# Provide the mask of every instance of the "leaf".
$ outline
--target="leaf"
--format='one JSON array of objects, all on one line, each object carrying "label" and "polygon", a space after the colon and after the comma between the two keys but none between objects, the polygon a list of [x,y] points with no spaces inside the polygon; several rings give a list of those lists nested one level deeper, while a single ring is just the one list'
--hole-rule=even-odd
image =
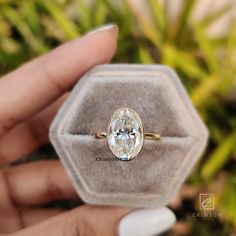
[{"label": "leaf", "polygon": [[130,25],[130,23],[134,23],[133,19],[134,19],[131,9],[132,6],[131,5],[129,1],[127,0],[122,0],[121,3],[122,15],[124,21],[125,19],[125,24]]},{"label": "leaf", "polygon": [[208,75],[199,65],[194,57],[190,54],[185,54],[181,52],[178,52],[178,56],[176,59],[176,67],[183,71],[186,74],[192,79],[205,80]]},{"label": "leaf", "polygon": [[210,75],[207,77],[202,81],[200,83],[196,88],[194,88],[191,94],[191,99],[195,106],[199,107],[203,106],[203,105],[208,99],[211,96],[216,92],[219,85],[221,81],[219,78],[214,75]]},{"label": "leaf", "polygon": [[[81,27],[84,31],[88,31],[92,26],[92,20],[94,16],[94,14],[97,14],[95,9],[91,9],[91,11],[90,10],[92,7],[90,2],[90,5],[86,3],[82,0],[76,0],[75,3],[76,3],[76,7],[78,12],[79,22],[80,20]],[[93,17],[92,16],[91,12],[92,11],[94,12]]]},{"label": "leaf", "polygon": [[172,46],[174,45],[166,44],[163,50],[163,52],[162,63],[170,66],[174,68],[176,67],[176,62],[177,54],[176,49]]},{"label": "leaf", "polygon": [[12,3],[16,2],[16,0],[15,0],[0,0],[0,4],[4,3],[3,4],[9,3],[7,4]]},{"label": "leaf", "polygon": [[12,69],[13,69],[19,66],[24,61],[28,59],[27,55],[24,52],[22,53],[23,50],[18,53],[14,54],[10,54],[0,50],[0,75],[6,73]]},{"label": "leaf", "polygon": [[32,49],[32,50],[38,54],[40,54],[46,51],[47,51],[47,47],[39,40],[34,36],[30,29],[28,24],[17,14],[15,10],[14,11],[11,7],[5,6],[1,9],[2,14],[14,25],[21,34],[27,43]]},{"label": "leaf", "polygon": [[209,39],[206,35],[202,26],[200,25],[196,25],[194,28],[196,38],[199,45],[199,47],[204,56],[204,60],[205,59],[209,69],[212,73],[215,73],[218,69],[219,67],[215,51],[211,44]]},{"label": "leaf", "polygon": [[102,0],[98,0],[96,1],[95,1],[93,9],[95,13],[94,15],[93,22],[94,20],[94,25],[100,25],[104,24],[106,19],[107,11],[106,7],[103,1]]},{"label": "leaf", "polygon": [[178,69],[186,74],[189,78],[194,79],[203,80],[207,77],[207,73],[201,68],[192,54],[180,51],[180,50],[170,45],[165,45],[165,47],[163,55],[163,63],[169,65]]},{"label": "leaf", "polygon": [[202,177],[206,180],[210,180],[225,164],[229,159],[230,156],[236,148],[236,131],[233,131],[231,134],[224,138],[217,148],[215,149],[209,158],[205,163],[201,171],[201,173]]},{"label": "leaf", "polygon": [[145,37],[149,39],[155,46],[161,50],[162,48],[162,44],[160,36],[158,33],[157,29],[155,27],[152,22],[149,21],[149,20],[139,13],[136,12],[137,22],[141,30]]},{"label": "leaf", "polygon": [[230,26],[230,28],[228,36],[226,45],[225,66],[229,67],[232,66],[235,68],[235,65],[234,65],[236,61],[235,59],[236,47],[236,21],[233,21]]},{"label": "leaf", "polygon": [[54,39],[55,40],[59,40],[57,41],[62,42],[67,41],[67,37],[66,39],[64,32],[61,31],[59,26],[57,25],[55,21],[50,18],[49,16],[45,15],[44,15],[40,17],[42,28],[44,29],[44,33],[43,36],[45,37],[49,37]]},{"label": "leaf", "polygon": [[201,19],[199,20],[198,24],[200,24],[203,28],[204,26],[204,28],[209,26],[209,25],[213,24],[227,13],[231,10],[232,10],[232,3],[228,4],[223,5],[221,8],[220,8],[208,14]]},{"label": "leaf", "polygon": [[216,205],[222,214],[223,217],[229,222],[230,222],[236,226],[236,200],[235,202],[236,196],[236,184],[235,177],[229,176],[227,179],[225,185],[224,183],[224,187],[221,192],[216,195]]},{"label": "leaf", "polygon": [[41,34],[40,17],[37,13],[36,10],[36,1],[34,0],[30,1],[22,1],[21,5],[20,3],[22,16],[23,17],[26,19],[27,23],[28,24],[30,29],[31,29],[32,33],[39,35]]},{"label": "leaf", "polygon": [[72,23],[63,12],[61,8],[53,1],[42,1],[42,4],[47,10],[60,27],[63,31],[68,39],[73,39],[79,36],[79,31],[75,24]]},{"label": "leaf", "polygon": [[122,13],[118,7],[117,4],[118,6],[117,2],[118,3],[117,1],[115,2],[108,0],[101,0],[106,6],[107,10],[110,14],[108,15],[112,16],[113,21],[115,22],[119,20],[119,21],[124,20],[123,17]]},{"label": "leaf", "polygon": [[140,62],[144,64],[154,64],[154,61],[148,49],[148,48],[143,45],[141,45],[138,47],[139,53]]},{"label": "leaf", "polygon": [[174,29],[173,36],[176,40],[176,42],[181,42],[181,40],[185,31],[188,26],[191,13],[196,2],[196,0],[184,0],[180,3],[182,4],[181,7],[179,15],[175,22],[176,22],[176,26],[172,28]]},{"label": "leaf", "polygon": [[164,39],[167,28],[167,24],[166,13],[163,7],[164,6],[161,6],[160,2],[156,0],[148,0],[147,3],[149,6],[149,8],[153,16],[155,23],[159,30],[159,32],[162,36],[162,39]]},{"label": "leaf", "polygon": [[9,36],[11,32],[10,31],[10,26],[8,22],[0,15],[0,36]]},{"label": "leaf", "polygon": [[21,48],[20,44],[12,39],[13,38],[1,37],[0,40],[0,48],[6,53],[11,54],[19,52]]}]

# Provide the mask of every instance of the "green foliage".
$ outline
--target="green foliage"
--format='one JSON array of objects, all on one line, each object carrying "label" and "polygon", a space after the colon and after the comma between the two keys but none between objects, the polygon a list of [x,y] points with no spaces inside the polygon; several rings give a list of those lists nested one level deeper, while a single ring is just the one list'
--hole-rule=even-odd
[{"label": "green foliage", "polygon": [[236,223],[236,200],[235,202],[236,196],[236,179],[229,175],[224,186],[222,190],[218,194],[216,199],[216,203],[221,211],[225,219],[229,221],[231,223],[235,225]]},{"label": "green foliage", "polygon": [[[113,62],[142,63],[160,63],[167,64],[176,69],[191,96],[192,100],[208,126],[210,133],[210,141],[205,155],[190,179],[191,184],[206,188],[210,187],[214,178],[223,173],[232,173],[232,169],[228,167],[230,162],[235,165],[236,147],[236,109],[227,98],[230,91],[235,86],[236,78],[235,54],[236,50],[236,24],[232,21],[226,34],[222,36],[212,36],[207,33],[209,27],[229,11],[232,5],[226,5],[196,21],[192,21],[191,19],[197,0],[184,0],[178,15],[175,19],[171,19],[166,8],[159,1],[153,0],[144,1],[149,12],[148,16],[143,11],[139,11],[126,0],[117,1],[101,0],[94,0],[89,2],[81,0],[33,0],[29,1],[5,0],[0,0],[0,74],[3,74],[17,67],[24,62],[43,53],[68,40],[78,37],[93,28],[108,22],[114,22],[120,26],[119,47]],[[225,193],[219,197],[218,208],[226,215],[225,220],[235,225],[235,212],[229,211],[236,201],[235,189],[233,190],[232,181],[225,188]],[[230,200],[224,201],[224,197]]]}]

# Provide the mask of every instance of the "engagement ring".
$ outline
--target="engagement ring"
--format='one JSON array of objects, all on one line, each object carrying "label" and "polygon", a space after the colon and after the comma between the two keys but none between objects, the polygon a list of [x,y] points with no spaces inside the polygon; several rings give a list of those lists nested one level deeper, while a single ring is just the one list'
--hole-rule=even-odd
[{"label": "engagement ring", "polygon": [[135,111],[129,108],[120,108],[114,112],[112,116],[108,125],[107,132],[96,132],[94,136],[98,139],[107,139],[109,148],[115,156],[119,159],[123,161],[127,161],[131,160],[138,155],[142,148],[144,143],[144,139],[152,140],[157,141],[155,140],[160,140],[161,136],[157,133],[144,133],[144,129],[141,118],[139,116]]}]

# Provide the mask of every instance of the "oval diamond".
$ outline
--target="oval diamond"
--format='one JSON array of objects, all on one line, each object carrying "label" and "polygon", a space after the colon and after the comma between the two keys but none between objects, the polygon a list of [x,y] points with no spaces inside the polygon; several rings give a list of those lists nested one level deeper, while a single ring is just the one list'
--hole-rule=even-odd
[{"label": "oval diamond", "polygon": [[112,116],[108,127],[107,136],[108,143],[109,147],[115,156],[121,160],[125,160],[125,161],[133,159],[140,151],[142,147],[144,139],[144,135],[142,122],[140,118],[137,113],[133,110],[129,108],[121,108],[116,110]]}]

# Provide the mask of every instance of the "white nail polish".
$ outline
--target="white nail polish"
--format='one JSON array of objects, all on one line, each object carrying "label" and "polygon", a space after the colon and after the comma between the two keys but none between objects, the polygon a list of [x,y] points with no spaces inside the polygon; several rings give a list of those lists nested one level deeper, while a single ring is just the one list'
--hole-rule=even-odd
[{"label": "white nail polish", "polygon": [[115,24],[107,24],[105,25],[104,25],[100,27],[96,28],[91,31],[90,31],[85,35],[90,35],[98,32],[105,31],[113,30],[117,32],[118,32],[118,26]]},{"label": "white nail polish", "polygon": [[170,209],[163,207],[164,208],[152,209],[143,209],[137,210],[127,215],[120,221],[119,228],[119,235],[122,236],[150,236],[159,234],[170,228],[175,222],[176,218],[174,214]]}]

